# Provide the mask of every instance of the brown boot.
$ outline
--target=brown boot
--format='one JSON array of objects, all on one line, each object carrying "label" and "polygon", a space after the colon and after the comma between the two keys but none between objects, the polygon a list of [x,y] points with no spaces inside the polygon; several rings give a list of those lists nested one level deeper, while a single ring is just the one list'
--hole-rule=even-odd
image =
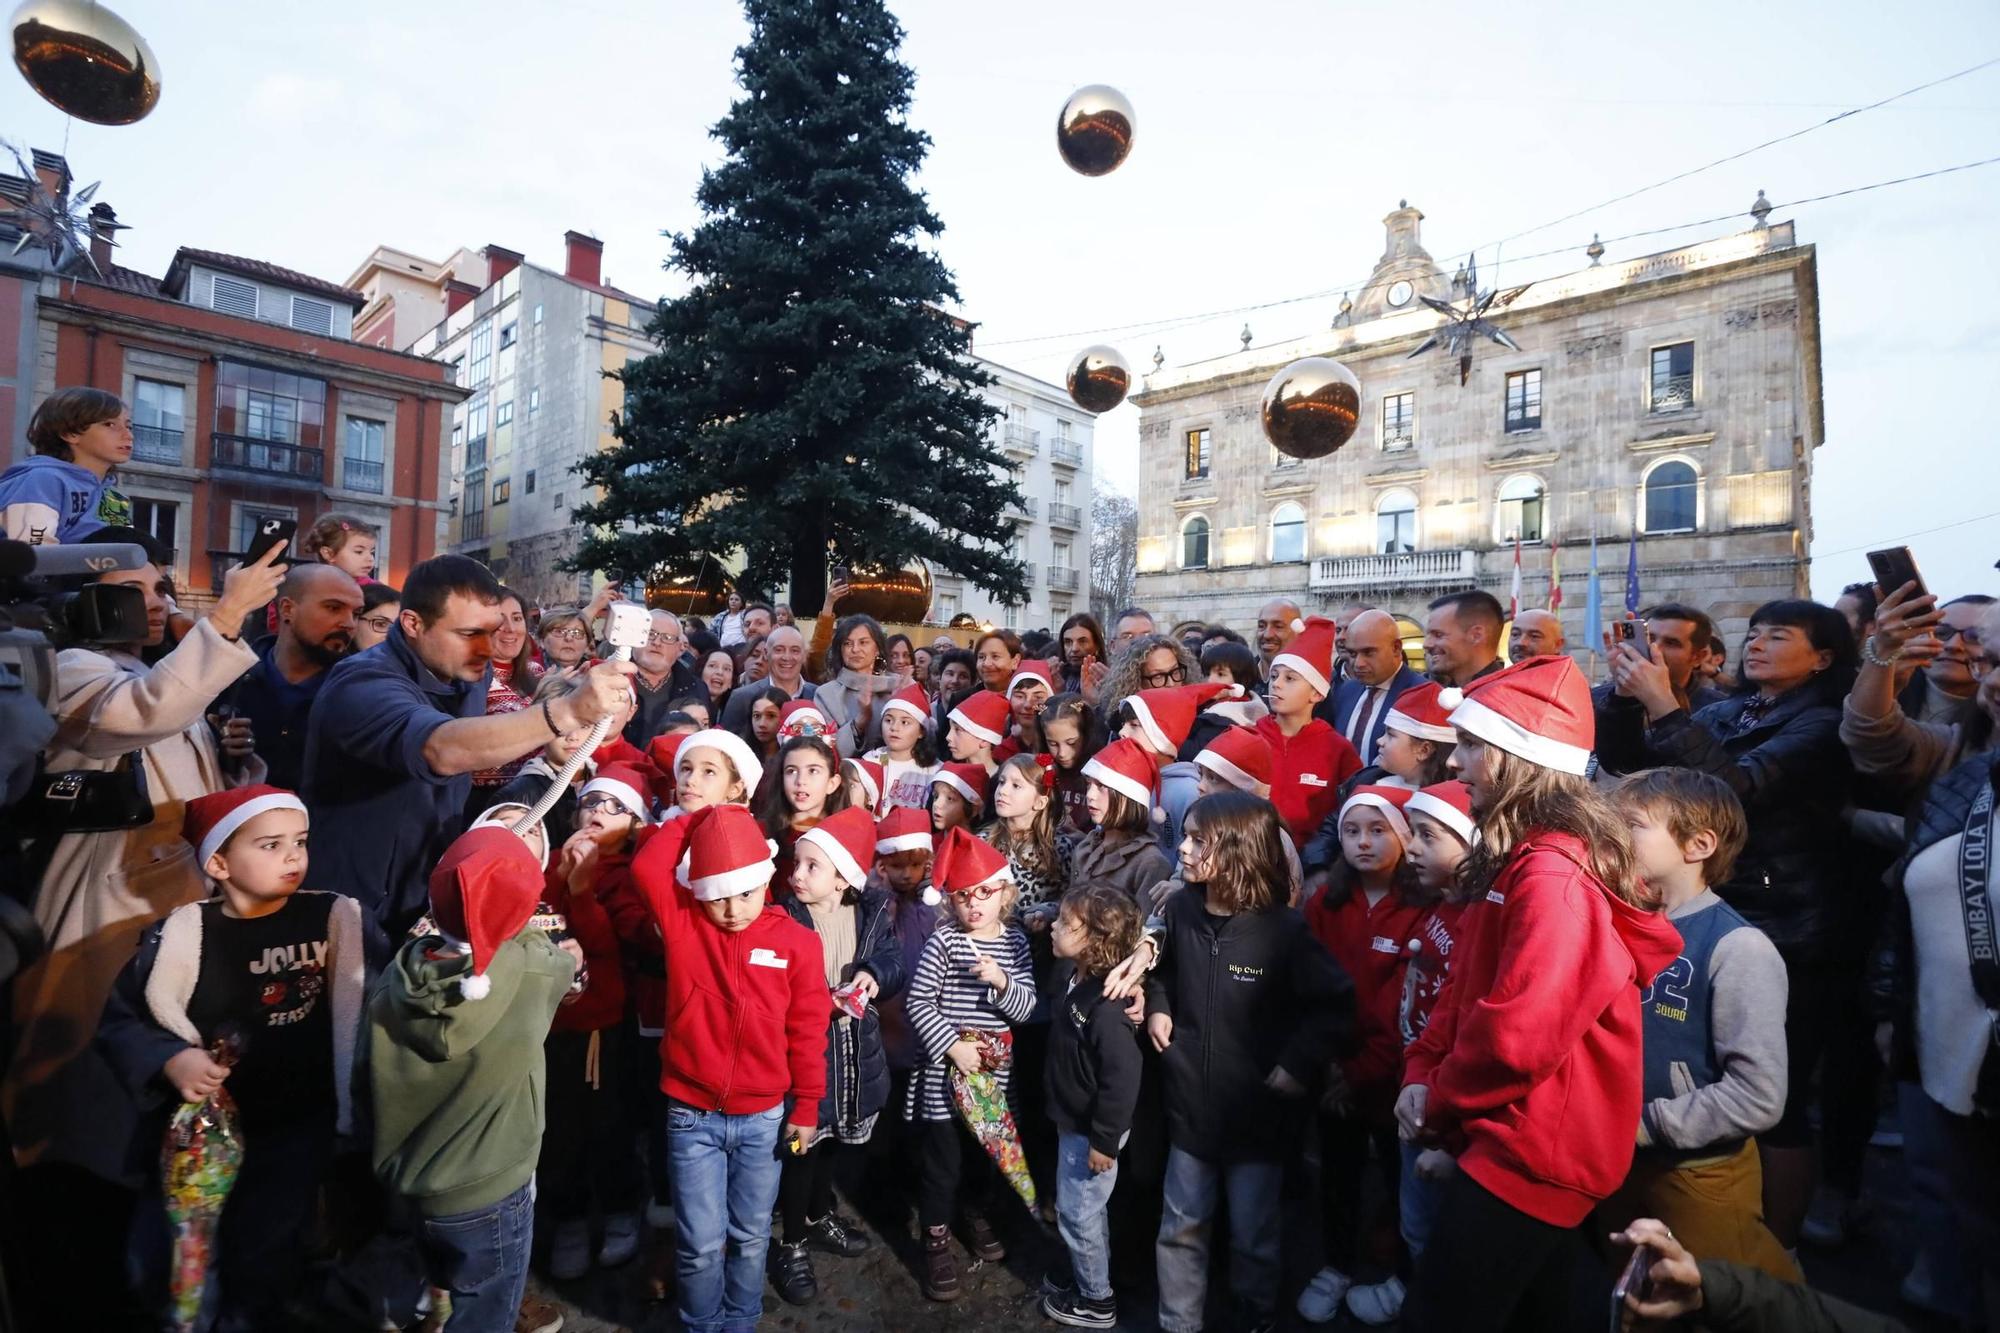
[{"label": "brown boot", "polygon": [[926,1267],[922,1285],[924,1295],[933,1301],[947,1302],[957,1300],[962,1290],[958,1268],[951,1244],[950,1230],[948,1226],[925,1228]]},{"label": "brown boot", "polygon": [[982,1214],[968,1210],[964,1215],[964,1219],[969,1251],[978,1259],[988,1262],[998,1262],[1006,1258],[1006,1250],[991,1227],[989,1222]]}]

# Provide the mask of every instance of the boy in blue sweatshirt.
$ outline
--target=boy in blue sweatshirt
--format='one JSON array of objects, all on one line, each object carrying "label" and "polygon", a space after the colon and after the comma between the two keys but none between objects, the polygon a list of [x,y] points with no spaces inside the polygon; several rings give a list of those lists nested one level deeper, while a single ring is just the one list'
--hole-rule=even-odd
[{"label": "boy in blue sweatshirt", "polygon": [[40,404],[31,419],[28,435],[36,455],[0,473],[0,525],[7,539],[35,544],[73,544],[104,526],[131,526],[132,504],[108,484],[113,469],[130,459],[133,447],[132,425],[123,401],[101,389],[78,387],[58,391]]}]

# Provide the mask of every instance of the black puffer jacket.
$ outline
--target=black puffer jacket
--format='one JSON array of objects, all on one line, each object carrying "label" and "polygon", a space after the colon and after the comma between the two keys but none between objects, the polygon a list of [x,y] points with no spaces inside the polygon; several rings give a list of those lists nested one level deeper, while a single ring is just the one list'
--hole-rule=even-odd
[{"label": "black puffer jacket", "polygon": [[[851,982],[858,971],[866,970],[876,979],[879,994],[857,1022],[836,1011],[829,1027],[827,1091],[820,1105],[818,1123],[845,1138],[863,1121],[883,1109],[889,1098],[890,1076],[876,1005],[899,992],[906,982],[901,946],[894,934],[888,910],[889,892],[884,888],[862,890],[847,906],[854,914],[856,945],[853,961],[843,969],[840,984]],[[810,910],[786,893],[782,905],[793,918],[809,930],[814,929]]]},{"label": "black puffer jacket", "polygon": [[1284,1097],[1265,1086],[1266,1077],[1278,1066],[1308,1088],[1334,1058],[1352,1053],[1355,1007],[1353,981],[1312,934],[1299,911],[1284,906],[1217,919],[1207,913],[1202,888],[1193,884],[1170,897],[1163,912],[1162,959],[1146,982],[1147,1015],[1166,1014],[1174,1020],[1170,1041],[1161,1061],[1170,1143],[1203,1161],[1263,1161],[1284,1157],[1311,1103],[1304,1097]]},{"label": "black puffer jacket", "polygon": [[[1847,837],[1840,817],[1853,781],[1847,750],[1839,739],[1840,709],[1808,685],[1781,697],[1755,726],[1739,735],[1738,721],[1753,695],[1734,695],[1691,716],[1680,710],[1657,721],[1643,737],[1646,764],[1697,769],[1720,777],[1740,797],[1748,822],[1748,842],[1720,896],[1783,949],[1818,945],[1845,923],[1843,851]],[[1600,756],[1611,767],[1617,757]]]}]

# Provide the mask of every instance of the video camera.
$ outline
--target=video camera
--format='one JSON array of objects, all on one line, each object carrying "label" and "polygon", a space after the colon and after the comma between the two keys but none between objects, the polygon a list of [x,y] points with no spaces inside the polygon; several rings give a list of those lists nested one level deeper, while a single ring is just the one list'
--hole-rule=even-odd
[{"label": "video camera", "polygon": [[147,636],[145,593],[135,586],[94,583],[78,587],[76,581],[119,570],[143,568],[151,557],[137,544],[65,545],[32,545],[15,541],[0,541],[0,683],[10,671],[24,689],[51,712],[56,693],[55,652],[65,646],[138,642]]}]

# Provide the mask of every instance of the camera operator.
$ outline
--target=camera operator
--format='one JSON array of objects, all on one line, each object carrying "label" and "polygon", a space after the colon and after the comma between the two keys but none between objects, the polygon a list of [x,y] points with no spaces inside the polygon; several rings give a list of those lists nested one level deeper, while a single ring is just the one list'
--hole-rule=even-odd
[{"label": "camera operator", "polygon": [[145,596],[145,636],[133,642],[64,647],[57,657],[56,733],[46,752],[46,773],[133,773],[132,804],[151,803],[150,822],[113,831],[63,831],[47,816],[36,833],[56,840],[38,860],[47,866],[31,899],[49,951],[16,981],[14,1058],[0,1087],[18,1161],[27,1166],[20,1179],[24,1205],[51,1246],[71,1256],[101,1255],[114,1282],[130,1203],[127,1152],[133,1126],[133,1104],[91,1045],[110,986],[148,925],[207,891],[193,852],[182,838],[182,807],[193,798],[261,777],[261,764],[228,776],[204,715],[215,698],[258,659],[242,638],[246,618],[271,599],[282,575],[274,552],[256,564],[230,570],[215,608],[175,647],[150,668],[140,656],[164,636],[167,611],[162,555],[149,537],[132,529],[103,528],[83,539],[88,544],[130,543],[147,549],[152,563],[94,576],[92,583],[135,585]]}]

